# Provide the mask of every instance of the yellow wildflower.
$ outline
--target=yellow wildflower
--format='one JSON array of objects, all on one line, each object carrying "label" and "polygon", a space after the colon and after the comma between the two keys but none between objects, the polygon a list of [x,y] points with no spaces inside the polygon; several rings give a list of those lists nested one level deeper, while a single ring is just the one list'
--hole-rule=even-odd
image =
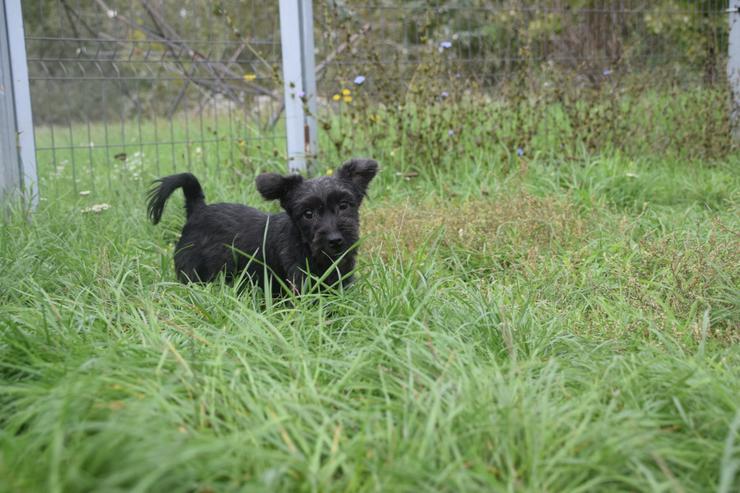
[{"label": "yellow wildflower", "polygon": [[341,97],[339,94],[335,94],[335,96],[334,94],[332,98],[333,100],[334,101],[338,101],[342,98]]},{"label": "yellow wildflower", "polygon": [[351,92],[350,90],[345,88],[345,89],[342,90],[342,95],[345,96],[350,96]]},{"label": "yellow wildflower", "polygon": [[243,77],[244,81],[249,82],[256,80],[256,75],[251,73],[245,73]]}]

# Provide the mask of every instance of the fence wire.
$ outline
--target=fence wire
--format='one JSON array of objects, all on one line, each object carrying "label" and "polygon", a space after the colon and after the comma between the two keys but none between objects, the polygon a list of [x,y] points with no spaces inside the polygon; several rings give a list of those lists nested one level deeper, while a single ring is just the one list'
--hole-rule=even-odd
[{"label": "fence wire", "polygon": [[324,8],[316,9],[320,43],[325,57],[329,57],[329,47],[346,45],[345,39],[353,39],[353,46],[332,57],[321,90],[325,97],[360,76],[367,87],[397,83],[399,91],[405,91],[429,57],[429,51],[445,52],[443,58],[432,59],[432,63],[445,63],[445,70],[433,70],[434,76],[453,87],[470,87],[473,81],[478,89],[495,90],[496,85],[524,68],[529,71],[548,65],[571,71],[579,77],[594,81],[619,70],[656,78],[656,82],[685,83],[699,79],[713,84],[724,76],[724,58],[727,48],[727,26],[726,2],[717,0],[662,1],[658,0],[583,1],[540,0],[536,1],[358,2],[351,8],[347,3],[322,3]]},{"label": "fence wire", "polygon": [[[266,162],[284,163],[284,132],[282,125],[281,51],[277,2],[241,0],[167,2],[163,0],[30,0],[23,3],[26,40],[42,194],[126,190],[127,184],[178,170],[196,169],[201,173],[233,173],[247,175]],[[380,104],[393,104],[420,85],[432,86],[441,98],[454,91],[495,94],[511,77],[555,68],[572,74],[572,84],[595,84],[612,75],[648,77],[658,85],[715,84],[723,79],[727,37],[727,2],[719,0],[520,0],[378,1],[316,0],[314,4],[320,113],[339,115],[358,92]]]},{"label": "fence wire", "polygon": [[43,189],[74,193],[102,189],[123,191],[127,183],[179,170],[198,168],[203,172],[219,173],[226,164],[240,169],[249,168],[255,158],[262,156],[277,159],[282,149],[282,129],[276,122],[281,102],[281,89],[275,76],[281,62],[277,10],[264,9],[261,2],[230,1],[213,6],[210,2],[188,0],[179,2],[35,0],[24,4],[24,17],[36,136],[38,165],[41,171]]}]

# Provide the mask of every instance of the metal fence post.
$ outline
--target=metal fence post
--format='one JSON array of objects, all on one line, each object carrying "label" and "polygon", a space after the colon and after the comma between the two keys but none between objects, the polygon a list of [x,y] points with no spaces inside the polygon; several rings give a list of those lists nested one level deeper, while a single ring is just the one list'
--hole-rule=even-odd
[{"label": "metal fence post", "polygon": [[734,140],[740,140],[740,0],[729,0],[729,6],[728,10],[729,24],[728,59],[727,74],[731,91],[731,108],[730,113]]},{"label": "metal fence post", "polygon": [[316,99],[315,63],[312,0],[280,0],[279,4],[283,70],[288,166],[290,172],[303,172],[310,171],[310,165],[317,152]]},{"label": "metal fence post", "polygon": [[22,196],[27,199],[32,207],[36,207],[38,200],[38,182],[37,178],[32,114],[21,6],[21,0],[4,0],[0,14],[0,196],[5,196],[8,191],[20,190]]}]

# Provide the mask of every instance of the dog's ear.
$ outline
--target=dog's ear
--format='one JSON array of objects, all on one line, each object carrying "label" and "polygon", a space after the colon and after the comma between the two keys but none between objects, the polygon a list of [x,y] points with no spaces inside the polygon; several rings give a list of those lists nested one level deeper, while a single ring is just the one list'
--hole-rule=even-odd
[{"label": "dog's ear", "polygon": [[263,173],[256,178],[256,186],[261,195],[267,200],[283,199],[288,192],[303,181],[303,176],[296,174],[284,176],[275,173]]},{"label": "dog's ear", "polygon": [[356,158],[345,162],[337,171],[335,176],[339,179],[351,182],[359,189],[361,197],[366,195],[367,188],[370,182],[375,176],[378,170],[378,162],[372,159],[360,158]]}]

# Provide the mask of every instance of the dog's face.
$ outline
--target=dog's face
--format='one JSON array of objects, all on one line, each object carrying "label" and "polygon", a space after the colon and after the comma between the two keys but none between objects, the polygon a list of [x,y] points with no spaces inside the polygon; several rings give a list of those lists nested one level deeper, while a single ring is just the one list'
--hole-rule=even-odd
[{"label": "dog's face", "polygon": [[343,254],[359,240],[359,207],[366,193],[368,185],[377,173],[378,165],[376,161],[368,159],[353,159],[343,164],[333,176],[326,176],[305,180],[299,175],[290,175],[284,176],[273,173],[266,173],[257,177],[256,184],[258,190],[266,200],[279,200],[282,206],[300,231],[304,242],[308,245],[312,256],[317,259],[334,260]]}]

